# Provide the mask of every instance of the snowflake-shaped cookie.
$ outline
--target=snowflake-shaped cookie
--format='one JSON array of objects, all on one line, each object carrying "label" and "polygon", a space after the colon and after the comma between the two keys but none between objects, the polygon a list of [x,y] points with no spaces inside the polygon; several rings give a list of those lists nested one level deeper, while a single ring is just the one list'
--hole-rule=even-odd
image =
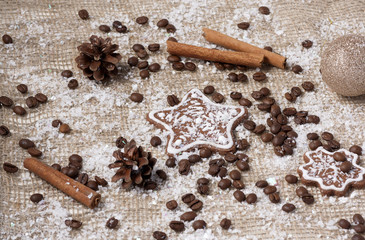
[{"label": "snowflake-shaped cookie", "polygon": [[333,156],[335,152],[330,152],[319,146],[315,151],[309,151],[304,154],[304,160],[306,164],[300,166],[297,171],[300,176],[303,183],[307,185],[315,185],[320,188],[323,195],[329,195],[343,196],[346,194],[350,187],[359,188],[365,188],[365,169],[358,165],[359,160],[358,155],[343,149],[337,150],[346,156],[346,159],[352,163],[352,167],[350,171],[346,172],[341,171],[340,166],[342,162],[335,160]]},{"label": "snowflake-shaped cookie", "polygon": [[208,147],[214,150],[221,151],[229,151],[234,148],[233,131],[238,124],[242,120],[247,117],[247,112],[246,108],[240,107],[230,106],[214,103],[210,100],[198,89],[191,89],[184,97],[178,105],[159,111],[152,111],[147,116],[147,120],[154,124],[158,127],[169,131],[167,149],[167,153],[171,155],[199,147]]}]

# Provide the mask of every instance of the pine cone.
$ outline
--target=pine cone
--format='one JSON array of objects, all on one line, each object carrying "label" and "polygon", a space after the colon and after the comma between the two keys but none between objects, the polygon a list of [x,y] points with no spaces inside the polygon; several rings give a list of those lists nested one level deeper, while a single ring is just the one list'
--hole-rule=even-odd
[{"label": "pine cone", "polygon": [[[119,168],[116,173],[112,178],[112,182],[116,182],[121,179],[123,180],[122,184],[122,188],[127,189],[131,187],[132,185],[136,185],[141,187],[145,187],[146,180],[150,179],[152,172],[154,166],[157,160],[153,158],[150,152],[145,152],[142,147],[136,147],[136,141],[132,140],[126,144],[124,148],[124,153],[117,149],[113,154],[117,161],[109,165],[109,168]],[[148,185],[149,189],[151,184]]]},{"label": "pine cone", "polygon": [[111,38],[104,39],[93,35],[90,38],[90,43],[83,43],[76,48],[80,51],[80,55],[74,60],[77,62],[79,68],[83,70],[83,74],[91,79],[102,82],[107,80],[111,77],[117,75],[118,71],[116,64],[120,61],[122,57],[119,53],[113,53],[120,47],[116,44],[111,44]]}]

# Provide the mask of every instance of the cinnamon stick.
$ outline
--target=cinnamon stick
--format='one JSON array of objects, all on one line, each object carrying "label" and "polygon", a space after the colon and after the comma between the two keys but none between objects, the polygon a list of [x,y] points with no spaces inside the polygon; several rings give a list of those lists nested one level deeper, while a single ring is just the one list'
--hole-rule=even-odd
[{"label": "cinnamon stick", "polygon": [[63,192],[69,196],[70,196],[81,203],[92,209],[96,207],[100,201],[101,195],[88,187],[80,183],[51,167],[34,158],[26,158],[24,161],[24,167],[34,173],[47,182]]},{"label": "cinnamon stick", "polygon": [[203,28],[204,36],[206,40],[212,43],[225,47],[225,48],[235,50],[235,51],[251,53],[262,54],[265,56],[265,62],[277,67],[284,69],[286,63],[286,59],[285,57],[275,53],[266,50],[252,45],[236,39],[216,31],[207,28]]},{"label": "cinnamon stick", "polygon": [[248,53],[229,51],[221,51],[221,50],[205,48],[171,41],[167,41],[167,50],[170,54],[180,56],[195,58],[217,62],[229,63],[239,65],[243,65],[251,67],[261,67],[262,63],[264,59],[264,55],[260,53],[259,54],[255,53]]}]

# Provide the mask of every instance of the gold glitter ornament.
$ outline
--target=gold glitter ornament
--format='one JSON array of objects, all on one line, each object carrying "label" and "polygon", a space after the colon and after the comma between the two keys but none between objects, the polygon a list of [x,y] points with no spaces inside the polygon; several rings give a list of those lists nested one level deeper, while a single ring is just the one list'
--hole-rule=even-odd
[{"label": "gold glitter ornament", "polygon": [[338,38],[331,42],[325,49],[322,54],[321,63],[320,67],[323,81],[334,91],[339,94],[345,96],[357,96],[365,94],[365,36],[355,35],[346,35]]}]

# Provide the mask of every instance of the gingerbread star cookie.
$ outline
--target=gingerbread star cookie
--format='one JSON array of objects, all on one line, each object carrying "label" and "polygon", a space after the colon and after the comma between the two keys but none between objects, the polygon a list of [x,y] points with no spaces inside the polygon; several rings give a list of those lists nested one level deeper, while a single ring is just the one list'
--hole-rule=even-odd
[{"label": "gingerbread star cookie", "polygon": [[158,111],[152,111],[147,116],[147,120],[159,128],[169,131],[167,147],[167,154],[172,155],[199,147],[207,147],[213,150],[220,151],[229,151],[234,148],[233,131],[236,126],[245,118],[247,118],[247,112],[246,108],[217,104],[208,99],[199,89],[191,89],[184,97],[178,105]]},{"label": "gingerbread star cookie", "polygon": [[359,160],[358,155],[343,149],[341,149],[333,153],[326,150],[321,146],[314,151],[309,151],[304,154],[304,160],[306,164],[300,166],[297,170],[302,182],[307,185],[314,185],[320,188],[322,195],[329,195],[344,196],[351,187],[360,189],[365,187],[365,169],[358,165]]}]

